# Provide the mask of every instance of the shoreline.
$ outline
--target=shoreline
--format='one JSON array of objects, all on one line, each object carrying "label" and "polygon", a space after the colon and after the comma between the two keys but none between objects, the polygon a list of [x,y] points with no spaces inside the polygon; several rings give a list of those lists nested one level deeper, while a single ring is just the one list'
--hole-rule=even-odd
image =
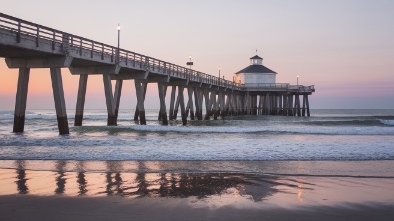
[{"label": "shoreline", "polygon": [[[349,177],[349,173],[361,175],[373,174],[377,171],[385,171],[384,175],[390,175],[394,161],[334,162],[320,161],[316,162],[300,161],[293,162],[253,161],[82,161],[8,161],[0,160],[0,220],[106,220],[110,219],[121,220],[129,220],[133,218],[141,220],[263,220],[388,220],[394,216],[394,177]],[[310,175],[267,174],[267,171],[303,172]],[[333,175],[325,176],[330,170]],[[342,177],[341,172],[348,175]]]},{"label": "shoreline", "polygon": [[0,169],[18,169],[44,171],[83,172],[132,172],[136,173],[140,172],[151,173],[169,172],[178,173],[233,173],[256,174],[279,176],[306,176],[329,177],[382,178],[394,178],[394,160],[370,160],[348,161],[317,160],[313,161],[294,161],[274,160],[270,161],[262,160],[251,160],[247,161],[241,160],[0,160]]}]

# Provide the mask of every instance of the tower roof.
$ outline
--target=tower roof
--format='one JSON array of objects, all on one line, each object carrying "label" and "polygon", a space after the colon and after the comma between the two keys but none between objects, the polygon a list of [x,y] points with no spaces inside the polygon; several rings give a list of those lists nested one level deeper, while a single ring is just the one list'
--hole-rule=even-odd
[{"label": "tower roof", "polygon": [[273,73],[277,74],[276,72],[268,68],[263,65],[251,65],[237,72],[236,74],[245,73]]},{"label": "tower roof", "polygon": [[253,57],[249,59],[264,59],[262,58],[257,55],[256,55]]}]

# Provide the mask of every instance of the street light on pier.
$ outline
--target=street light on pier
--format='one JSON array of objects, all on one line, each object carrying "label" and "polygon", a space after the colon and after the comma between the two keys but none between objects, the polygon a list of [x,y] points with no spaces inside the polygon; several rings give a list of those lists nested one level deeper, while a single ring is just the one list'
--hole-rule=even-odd
[{"label": "street light on pier", "polygon": [[189,62],[186,63],[187,66],[188,64],[190,71],[191,69],[191,65],[192,67],[193,63],[191,60],[191,55],[189,55]]},{"label": "street light on pier", "polygon": [[221,69],[219,65],[218,71],[219,69],[219,85],[220,83],[220,73]]},{"label": "street light on pier", "polygon": [[120,24],[118,22],[117,30],[118,34],[118,38],[117,53],[117,63],[119,63],[120,59]]},{"label": "street light on pier", "polygon": [[299,76],[297,74],[297,91],[299,87],[298,88],[299,82],[298,84]]}]

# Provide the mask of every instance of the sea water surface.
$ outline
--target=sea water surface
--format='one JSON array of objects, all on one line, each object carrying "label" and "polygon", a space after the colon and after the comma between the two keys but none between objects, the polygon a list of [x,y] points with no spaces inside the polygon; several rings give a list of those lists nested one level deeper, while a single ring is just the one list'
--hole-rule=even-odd
[{"label": "sea water surface", "polygon": [[177,121],[170,122],[170,126],[162,126],[157,120],[158,110],[147,110],[147,125],[140,125],[133,121],[134,110],[122,110],[119,114],[118,126],[106,126],[107,114],[105,110],[85,110],[83,126],[79,127],[73,127],[74,119],[73,110],[69,110],[70,135],[62,136],[58,135],[56,116],[54,110],[28,110],[26,114],[25,132],[20,134],[12,133],[13,121],[13,111],[0,111],[0,160],[96,160],[100,161],[121,160],[168,161],[172,160],[253,161],[347,161],[384,160],[394,160],[394,110],[312,110],[312,117],[264,116],[244,116],[228,117],[224,119],[205,121],[188,121],[188,126],[182,126],[179,115]]}]

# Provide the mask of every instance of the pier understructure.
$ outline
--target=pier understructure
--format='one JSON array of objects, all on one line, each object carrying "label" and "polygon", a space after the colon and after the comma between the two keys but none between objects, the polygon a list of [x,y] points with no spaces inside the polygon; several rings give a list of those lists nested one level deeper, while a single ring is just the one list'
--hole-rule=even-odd
[{"label": "pier understructure", "polygon": [[[74,126],[82,126],[86,91],[89,75],[102,75],[108,115],[107,126],[116,126],[122,89],[123,81],[132,80],[135,85],[137,104],[134,119],[142,125],[146,125],[145,109],[144,105],[146,92],[148,84],[157,84],[160,103],[158,119],[163,125],[168,125],[168,120],[176,120],[179,110],[181,115],[183,125],[187,125],[187,119],[194,120],[203,120],[216,119],[230,115],[273,115],[296,116],[310,116],[308,96],[312,94],[315,90],[313,85],[309,86],[282,84],[269,84],[243,85],[147,56],[64,32],[0,13],[0,57],[4,57],[8,68],[19,69],[14,117],[14,125],[13,132],[19,133],[24,131],[25,116],[30,72],[31,68],[48,68],[51,77],[53,93],[58,124],[59,134],[69,134],[69,127],[64,96],[61,68],[69,68],[71,75],[79,75],[79,85],[76,108]],[[170,90],[170,103],[168,109],[165,98]],[[111,89],[115,82],[115,91]]]}]

